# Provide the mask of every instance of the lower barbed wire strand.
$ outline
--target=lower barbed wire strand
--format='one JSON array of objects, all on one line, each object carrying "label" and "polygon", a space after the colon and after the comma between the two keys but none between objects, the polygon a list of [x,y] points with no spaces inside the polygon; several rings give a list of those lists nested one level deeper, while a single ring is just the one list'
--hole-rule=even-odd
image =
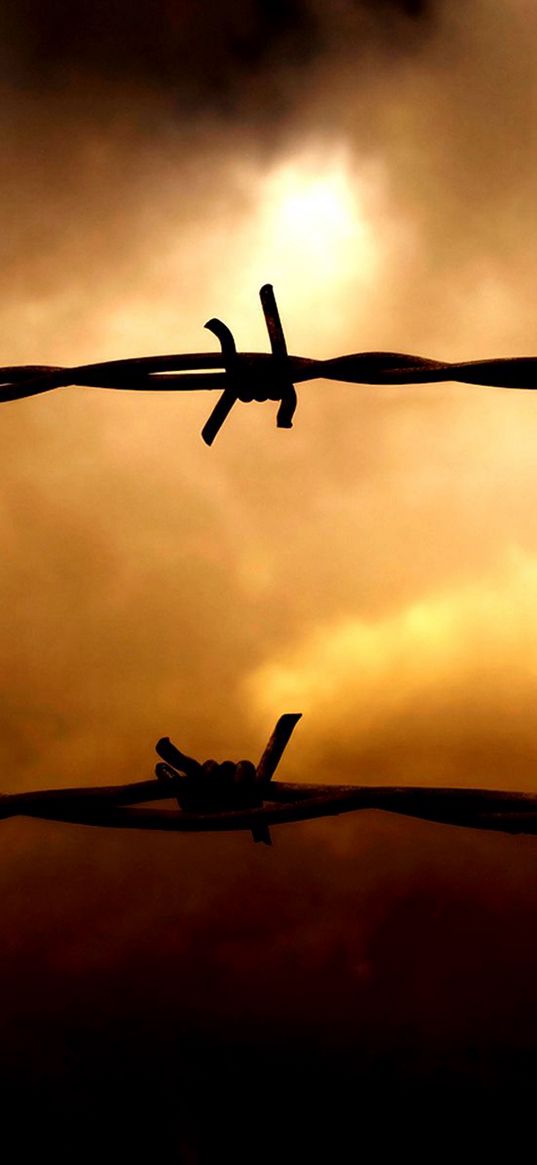
[{"label": "lower barbed wire strand", "polygon": [[174,796],[173,787],[168,791],[157,781],[148,781],[128,786],[45,791],[33,793],[0,796],[0,817],[20,815],[75,824],[105,827],[190,832],[246,830],[257,824],[276,825],[327,817],[360,810],[379,810],[444,824],[514,833],[537,833],[537,795],[492,790],[387,786],[304,786],[303,795],[299,795],[300,786],[273,782],[266,803],[260,808],[231,808],[216,812],[190,812],[129,807],[139,802]]}]

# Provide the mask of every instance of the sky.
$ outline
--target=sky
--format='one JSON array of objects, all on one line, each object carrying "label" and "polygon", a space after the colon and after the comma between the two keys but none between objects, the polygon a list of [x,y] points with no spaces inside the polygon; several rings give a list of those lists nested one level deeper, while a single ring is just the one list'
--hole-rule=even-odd
[{"label": "sky", "polygon": [[[289,779],[535,788],[537,659],[536,404],[533,394],[449,384],[380,388],[316,382],[301,387],[293,431],[276,430],[274,404],[238,405],[210,450],[198,434],[215,401],[205,393],[145,395],[72,388],[0,406],[1,653],[0,750],[5,791],[147,778],[152,774],[154,741],[166,734],[198,758],[257,757],[280,713],[304,712],[281,769]],[[291,353],[318,358],[383,348],[448,360],[535,354],[536,10],[528,0],[226,2],[210,8],[191,2],[4,0],[0,6],[1,253],[0,336],[3,364],[69,364],[157,353],[216,350],[203,322],[217,315],[232,329],[239,350],[268,350],[258,290],[273,283]],[[106,1083],[145,1096],[147,1129],[164,1087],[164,1069],[148,1081],[145,1059],[197,1056],[194,1079],[217,1101],[204,1057],[238,1055],[233,1071],[248,1089],[241,1047],[265,1070],[265,1034],[270,1029],[289,1080],[319,1068],[310,1090],[328,1087],[325,1061],[333,1044],[371,1095],[425,1078],[486,1091],[529,1088],[536,1019],[533,996],[537,954],[527,934],[537,859],[532,839],[495,838],[369,814],[277,830],[273,852],[238,838],[142,838],[25,821],[3,822],[3,989],[14,1004],[4,1032],[3,1080],[67,1088],[74,1113],[105,1048]],[[159,1123],[164,1145],[210,1161],[191,1091],[183,1112],[189,1134]],[[93,1033],[114,1014],[97,1048]]]}]

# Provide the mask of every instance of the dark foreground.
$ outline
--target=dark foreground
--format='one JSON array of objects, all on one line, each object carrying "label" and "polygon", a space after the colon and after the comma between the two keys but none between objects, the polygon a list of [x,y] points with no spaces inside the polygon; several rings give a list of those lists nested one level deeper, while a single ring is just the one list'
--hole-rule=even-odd
[{"label": "dark foreground", "polygon": [[406,1152],[414,1159],[473,1158],[493,1149],[520,1156],[523,1136],[533,1137],[537,1067],[537,940],[537,844],[533,838],[512,838],[368,813],[339,820],[277,829],[273,850],[249,844],[247,838],[142,836],[23,820],[4,822],[0,868],[2,925],[0,1079],[4,1160],[203,1162],[221,1161],[369,1161]]}]

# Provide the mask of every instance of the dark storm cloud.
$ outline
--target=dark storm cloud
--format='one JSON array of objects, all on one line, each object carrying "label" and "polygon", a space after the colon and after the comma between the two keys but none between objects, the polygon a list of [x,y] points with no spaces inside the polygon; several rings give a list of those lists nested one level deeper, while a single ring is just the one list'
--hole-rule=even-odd
[{"label": "dark storm cloud", "polygon": [[127,0],[87,0],[71,5],[52,0],[43,4],[35,0],[4,3],[0,19],[3,30],[1,53],[7,68],[17,82],[34,90],[44,87],[58,90],[100,81],[112,86],[146,87],[177,102],[177,110],[199,116],[204,112],[261,122],[290,108],[309,69],[328,51],[353,50],[358,60],[374,44],[400,52],[421,34],[434,5],[426,0],[341,0],[330,7],[317,0],[293,0],[287,3],[252,0],[211,5],[165,0],[149,5],[133,5]]}]

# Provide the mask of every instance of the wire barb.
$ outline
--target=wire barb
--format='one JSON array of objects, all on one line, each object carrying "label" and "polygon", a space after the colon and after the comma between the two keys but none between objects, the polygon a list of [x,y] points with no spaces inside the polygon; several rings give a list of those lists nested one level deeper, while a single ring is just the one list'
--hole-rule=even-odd
[{"label": "wire barb", "polygon": [[212,318],[204,326],[220,339],[224,365],[226,370],[228,383],[206,423],[202,430],[201,436],[208,446],[212,444],[219,431],[239,397],[239,392],[235,340],[229,328],[220,319]]},{"label": "wire barb", "polygon": [[[271,284],[265,284],[260,291],[260,297],[268,332],[273,355],[280,360],[282,369],[285,369],[288,358],[287,346],[273,288]],[[293,418],[297,405],[297,395],[293,383],[288,374],[282,371],[280,377],[281,402],[277,415],[277,428],[291,428]]]},{"label": "wire barb", "polygon": [[[160,738],[155,747],[157,753],[165,763],[156,765],[156,779],[172,782],[170,786],[182,809],[224,811],[231,808],[260,808],[263,803],[263,794],[274,774],[301,714],[287,714],[280,717],[256,768],[251,761],[244,760],[237,763],[226,761],[220,764],[212,760],[207,761],[202,764],[183,753],[167,738]],[[264,823],[257,823],[252,829],[253,840],[271,844],[270,831]]]},{"label": "wire barb", "polygon": [[278,428],[291,428],[297,404],[296,384],[321,379],[366,385],[389,386],[454,381],[467,384],[516,389],[537,389],[537,357],[519,357],[460,362],[444,362],[414,355],[388,352],[361,352],[322,360],[290,355],[272,285],[266,283],[259,292],[271,349],[268,353],[238,352],[232,332],[221,320],[213,318],[205,325],[220,341],[221,353],[200,353],[161,355],[61,368],[57,366],[7,366],[0,369],[0,403],[24,399],[62,387],[74,386],[137,391],[174,391],[221,390],[222,394],[202,430],[203,441],[211,445],[236,402],[278,400],[277,424]]},{"label": "wire barb", "polygon": [[[156,752],[162,759],[156,766],[156,779],[122,785],[53,789],[0,796],[0,819],[19,815],[88,826],[182,832],[215,832],[249,830],[255,840],[271,844],[269,828],[274,825],[317,819],[362,810],[379,810],[447,825],[512,833],[537,834],[537,794],[492,789],[372,785],[352,786],[271,781],[273,775],[300,715],[287,713],[280,718],[257,767],[250,761],[198,762],[178,749],[167,737],[157,741]],[[180,811],[138,806],[176,797]]]}]

